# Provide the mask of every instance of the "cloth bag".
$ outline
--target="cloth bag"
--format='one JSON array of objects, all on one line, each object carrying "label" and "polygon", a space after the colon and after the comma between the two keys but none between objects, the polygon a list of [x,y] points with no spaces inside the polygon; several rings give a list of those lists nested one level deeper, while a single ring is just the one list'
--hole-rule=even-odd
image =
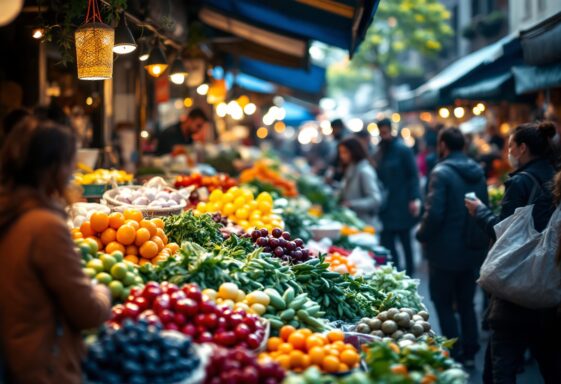
[{"label": "cloth bag", "polygon": [[556,261],[556,252],[559,245],[559,234],[561,230],[561,205],[556,209],[551,218],[546,229],[541,233],[535,230],[532,214],[533,204],[516,209],[514,214],[500,222],[494,227],[497,237],[497,241],[491,249],[481,268],[478,284],[486,291],[492,295],[527,308],[535,309],[555,307],[561,304],[561,271]]}]

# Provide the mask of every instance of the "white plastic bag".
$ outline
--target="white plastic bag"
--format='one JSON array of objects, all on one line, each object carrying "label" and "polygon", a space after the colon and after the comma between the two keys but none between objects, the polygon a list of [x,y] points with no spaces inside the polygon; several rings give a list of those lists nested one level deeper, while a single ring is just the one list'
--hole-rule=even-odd
[{"label": "white plastic bag", "polygon": [[514,214],[499,223],[495,227],[497,239],[481,268],[480,275],[478,282],[481,287],[494,296],[506,300],[524,307],[533,309],[554,307],[561,304],[561,272],[556,262],[556,252],[559,245],[559,233],[561,229],[561,206],[557,208],[552,216],[546,229],[540,233],[535,230],[532,214],[533,204],[516,210]]}]

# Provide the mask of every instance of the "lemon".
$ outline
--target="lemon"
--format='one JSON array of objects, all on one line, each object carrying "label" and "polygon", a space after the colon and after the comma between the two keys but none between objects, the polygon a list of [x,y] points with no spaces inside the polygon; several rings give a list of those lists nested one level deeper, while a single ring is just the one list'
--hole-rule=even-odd
[{"label": "lemon", "polygon": [[95,277],[98,282],[102,284],[107,285],[111,283],[113,279],[112,278],[109,274],[105,272],[100,272],[102,273],[98,273]]},{"label": "lemon", "polygon": [[216,189],[211,193],[209,197],[209,201],[214,202],[222,201],[221,200],[224,194],[223,193],[220,189]]},{"label": "lemon", "polygon": [[273,200],[273,199],[271,195],[267,192],[263,192],[258,195],[257,200],[259,202],[267,202],[271,204],[272,206]]},{"label": "lemon", "polygon": [[104,270],[104,266],[102,261],[98,259],[92,259],[87,263],[86,267],[94,270],[98,273],[103,272]]},{"label": "lemon", "polygon": [[105,255],[101,255],[99,259],[102,261],[104,268],[105,271],[109,272],[111,269],[117,262],[116,258],[110,255],[104,254]]},{"label": "lemon", "polygon": [[113,256],[117,262],[119,262],[123,261],[124,257],[123,253],[120,251],[115,251],[111,254],[112,258]]},{"label": "lemon", "polygon": [[243,196],[239,196],[234,200],[234,204],[235,208],[240,208],[244,206],[245,204],[245,200]]},{"label": "lemon", "polygon": [[84,268],[83,270],[84,274],[90,278],[94,278],[97,273],[97,271],[91,268]]},{"label": "lemon", "polygon": [[121,262],[120,263],[116,263],[111,269],[111,274],[114,278],[119,280],[123,280],[126,278],[128,270],[127,265]]},{"label": "lemon", "polygon": [[243,208],[241,208],[236,211],[236,218],[241,219],[239,220],[244,220],[248,218],[249,217],[249,213],[247,209]]},{"label": "lemon", "polygon": [[222,212],[224,216],[228,216],[232,214],[235,210],[235,206],[231,203],[227,202],[229,203],[224,204],[222,211]]},{"label": "lemon", "polygon": [[207,204],[203,202],[199,202],[201,203],[198,203],[196,208],[199,212],[203,213],[207,212],[206,211]]},{"label": "lemon", "polygon": [[114,280],[110,282],[108,286],[113,298],[115,299],[119,299],[122,297],[124,288],[123,284],[119,281]]}]

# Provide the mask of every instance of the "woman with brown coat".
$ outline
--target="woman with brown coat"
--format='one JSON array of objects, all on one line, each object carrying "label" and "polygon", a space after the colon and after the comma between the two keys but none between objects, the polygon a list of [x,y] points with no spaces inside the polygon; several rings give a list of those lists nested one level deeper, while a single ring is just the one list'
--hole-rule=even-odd
[{"label": "woman with brown coat", "polygon": [[109,317],[111,301],[107,288],[101,285],[93,285],[81,270],[80,258],[75,251],[71,237],[65,222],[65,191],[75,165],[76,141],[70,130],[46,121],[40,123],[28,117],[7,139],[2,149],[0,164],[0,347],[6,367],[8,383],[81,383],[81,361],[84,351],[80,331],[100,326]]}]

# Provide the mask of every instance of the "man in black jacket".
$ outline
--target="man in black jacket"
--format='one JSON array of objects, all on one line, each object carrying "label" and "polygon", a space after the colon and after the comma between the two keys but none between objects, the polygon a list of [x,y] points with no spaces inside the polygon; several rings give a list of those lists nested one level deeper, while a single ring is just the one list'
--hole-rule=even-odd
[{"label": "man in black jacket", "polygon": [[159,135],[156,153],[159,156],[171,153],[174,149],[175,146],[193,145],[194,141],[194,137],[202,131],[209,120],[206,114],[199,108],[195,108],[190,111],[188,115],[175,125],[171,126],[166,129]]},{"label": "man in black jacket", "polygon": [[[474,365],[474,357],[478,350],[478,329],[474,307],[474,300],[477,272],[485,256],[488,243],[488,238],[465,209],[464,203],[465,195],[473,193],[482,201],[488,201],[486,181],[483,170],[480,166],[464,154],[465,139],[458,128],[449,128],[440,132],[437,147],[441,160],[431,173],[425,212],[416,238],[425,246],[429,267],[429,287],[431,298],[435,305],[443,335],[449,338],[459,338],[459,345],[452,351],[455,357],[463,360],[467,367]],[[459,313],[460,321],[459,327],[455,317],[455,307]]]}]

